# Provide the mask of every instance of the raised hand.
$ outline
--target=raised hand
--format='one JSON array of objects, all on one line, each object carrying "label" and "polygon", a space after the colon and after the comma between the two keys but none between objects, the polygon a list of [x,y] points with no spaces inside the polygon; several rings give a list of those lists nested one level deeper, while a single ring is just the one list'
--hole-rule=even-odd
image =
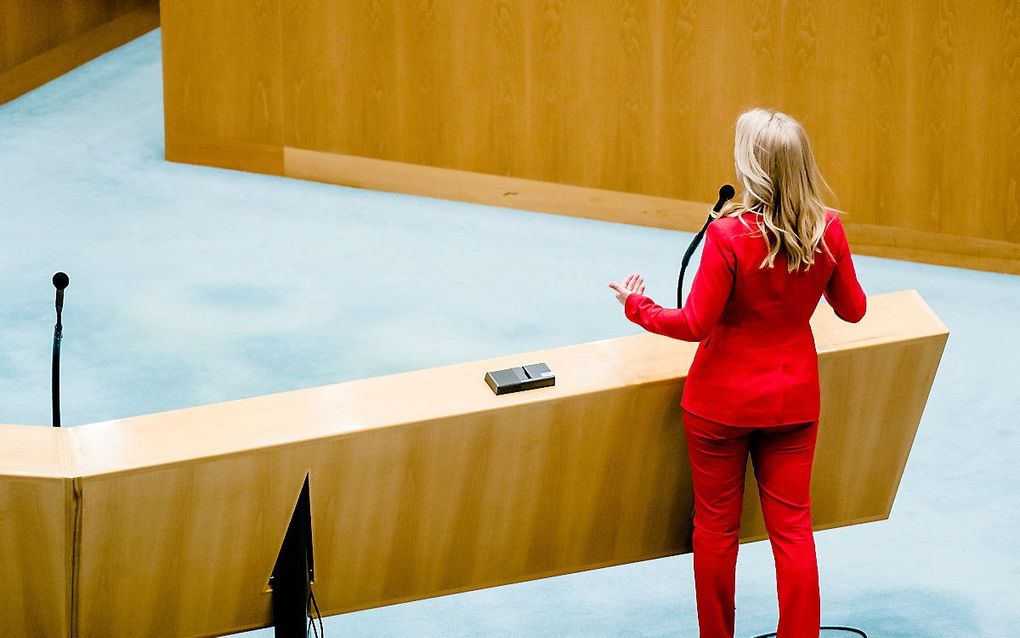
[{"label": "raised hand", "polygon": [[621,304],[625,304],[627,298],[630,294],[635,293],[643,295],[645,288],[645,283],[642,277],[637,274],[632,273],[627,276],[622,285],[614,281],[609,282],[609,287],[616,292],[616,297]]}]

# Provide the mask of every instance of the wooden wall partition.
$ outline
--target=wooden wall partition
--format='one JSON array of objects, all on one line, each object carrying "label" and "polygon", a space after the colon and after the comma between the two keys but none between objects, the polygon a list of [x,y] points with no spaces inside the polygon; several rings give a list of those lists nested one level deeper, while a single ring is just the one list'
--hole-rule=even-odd
[{"label": "wooden wall partition", "polygon": [[241,1],[163,0],[167,159],[243,169],[351,185],[689,230],[697,228],[716,187],[732,178],[732,126],[741,110],[762,104],[791,113],[806,125],[822,168],[837,195],[830,203],[846,211],[851,242],[860,253],[1020,274],[1020,60],[1020,4],[1012,0],[819,2],[815,0],[690,2],[658,0],[510,0],[409,2],[402,0]]},{"label": "wooden wall partition", "polygon": [[67,72],[80,65],[159,26],[159,0],[0,0],[0,104],[7,102]]},{"label": "wooden wall partition", "polygon": [[[302,484],[309,476],[316,598],[327,615],[688,552],[691,548],[693,496],[678,400],[697,344],[644,334],[70,428],[0,425],[0,625],[11,635],[68,636],[212,636],[263,626],[271,621],[270,575]],[[845,324],[823,303],[811,320],[821,367],[822,413],[812,480],[813,526],[822,529],[888,518],[949,332],[918,294],[912,290],[871,297],[867,316],[858,324]],[[495,397],[483,380],[485,371],[545,360],[558,375],[555,387]],[[750,464],[740,538],[744,542],[766,537]]]}]

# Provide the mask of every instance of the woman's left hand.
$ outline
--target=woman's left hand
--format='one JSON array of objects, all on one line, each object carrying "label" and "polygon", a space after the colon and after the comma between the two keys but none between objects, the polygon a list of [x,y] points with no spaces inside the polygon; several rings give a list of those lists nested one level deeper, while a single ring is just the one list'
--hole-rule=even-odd
[{"label": "woman's left hand", "polygon": [[609,287],[616,292],[616,297],[621,304],[625,304],[628,296],[633,293],[644,294],[645,287],[645,283],[641,276],[637,274],[631,273],[624,281],[622,285],[613,281],[609,282]]}]

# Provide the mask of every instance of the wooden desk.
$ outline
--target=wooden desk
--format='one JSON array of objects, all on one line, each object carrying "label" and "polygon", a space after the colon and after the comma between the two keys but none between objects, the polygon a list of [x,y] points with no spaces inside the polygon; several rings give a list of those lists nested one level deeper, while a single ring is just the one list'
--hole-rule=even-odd
[{"label": "wooden desk", "polygon": [[[642,334],[614,339],[64,429],[0,425],[0,555],[6,576],[0,583],[0,623],[13,633],[171,636],[221,634],[267,625],[271,621],[268,579],[303,481],[309,475],[317,600],[326,615],[682,553],[690,551],[692,495],[678,402],[696,344]],[[822,304],[811,321],[821,359],[822,413],[813,477],[814,523],[817,529],[887,519],[949,331],[914,290],[870,297],[868,315],[858,324],[845,324]],[[482,381],[486,370],[545,360],[558,375],[555,387],[496,397]],[[765,537],[753,480],[749,472],[741,537],[744,542]]]}]

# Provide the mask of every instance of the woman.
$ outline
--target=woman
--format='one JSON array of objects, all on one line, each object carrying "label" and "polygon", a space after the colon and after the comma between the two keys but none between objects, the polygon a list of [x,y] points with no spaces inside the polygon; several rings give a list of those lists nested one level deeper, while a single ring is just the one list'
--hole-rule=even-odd
[{"label": "woman", "polygon": [[735,573],[746,461],[750,454],[761,497],[762,511],[775,558],[779,608],[778,638],[819,637],[820,605],[817,568],[810,513],[810,480],[820,409],[817,354],[809,322],[822,295],[843,321],[859,322],[866,312],[866,297],[857,279],[845,233],[836,211],[824,208],[820,194],[824,182],[816,166],[805,131],[793,117],[772,110],[756,109],[744,113],[737,119],[734,154],[737,177],[744,190],[741,200],[729,203],[708,227],[701,262],[683,309],[665,309],[644,295],[644,279],[632,273],[623,283],[609,282],[629,319],[651,332],[699,343],[682,393],[681,408],[695,495],[693,544],[696,597],[701,638],[733,638]]}]

